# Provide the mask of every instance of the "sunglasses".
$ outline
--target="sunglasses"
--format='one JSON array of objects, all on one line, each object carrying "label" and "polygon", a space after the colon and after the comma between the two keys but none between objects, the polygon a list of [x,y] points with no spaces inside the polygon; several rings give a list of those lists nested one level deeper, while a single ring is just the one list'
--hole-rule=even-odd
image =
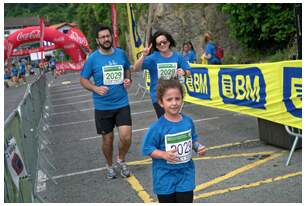
[{"label": "sunglasses", "polygon": [[161,41],[158,43],[155,44],[158,46],[166,45],[169,41],[167,40],[163,40],[165,41]]}]

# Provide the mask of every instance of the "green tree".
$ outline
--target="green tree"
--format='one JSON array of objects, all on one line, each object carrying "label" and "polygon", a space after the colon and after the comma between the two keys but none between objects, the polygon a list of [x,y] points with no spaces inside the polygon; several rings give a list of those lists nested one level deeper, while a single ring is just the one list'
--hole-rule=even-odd
[{"label": "green tree", "polygon": [[295,20],[293,4],[256,4],[222,4],[219,8],[221,11],[227,14],[229,18],[227,22],[230,28],[231,35],[241,42],[242,46],[249,48],[256,49],[268,49],[272,50],[285,48],[288,44],[294,37],[295,33]]}]

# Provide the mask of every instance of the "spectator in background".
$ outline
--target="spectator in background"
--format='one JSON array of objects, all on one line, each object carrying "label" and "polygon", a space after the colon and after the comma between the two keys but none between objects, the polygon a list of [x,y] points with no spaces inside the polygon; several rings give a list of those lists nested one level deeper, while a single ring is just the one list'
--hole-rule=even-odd
[{"label": "spectator in background", "polygon": [[216,56],[216,48],[215,44],[212,40],[212,36],[211,33],[207,32],[204,35],[204,46],[203,44],[204,53],[203,55],[205,59],[206,59],[208,64],[221,64],[221,60]]},{"label": "spectator in background", "polygon": [[18,76],[18,72],[19,74],[17,67],[15,66],[17,65],[13,63],[12,66],[12,71],[11,69],[12,75],[12,79],[13,81],[16,85],[17,88],[19,83]]},{"label": "spectator in background", "polygon": [[9,83],[11,79],[11,74],[10,70],[6,67],[5,66],[4,77],[4,84],[5,88],[9,88]]},{"label": "spectator in background", "polygon": [[190,58],[189,62],[192,63],[196,63],[196,54],[195,50],[191,41],[188,41],[187,43],[189,48]]},{"label": "spectator in background", "polygon": [[26,82],[26,75],[25,77],[26,73],[26,65],[24,61],[21,61],[20,64],[20,69],[19,80],[21,78],[22,79],[25,84]]}]

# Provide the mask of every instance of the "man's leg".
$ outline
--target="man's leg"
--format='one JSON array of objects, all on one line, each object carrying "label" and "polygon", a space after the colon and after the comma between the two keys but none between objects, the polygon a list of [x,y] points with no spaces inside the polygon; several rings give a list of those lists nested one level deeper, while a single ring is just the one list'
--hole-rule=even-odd
[{"label": "man's leg", "polygon": [[102,135],[102,140],[103,140],[101,145],[101,149],[107,161],[108,166],[111,167],[112,165],[113,146],[113,132],[109,132],[109,133]]},{"label": "man's leg", "polygon": [[125,126],[120,126],[118,127],[119,135],[120,140],[118,145],[119,149],[119,159],[124,161],[125,160],[125,156],[129,149],[131,144],[131,137],[132,135],[131,126],[129,126],[123,125]]}]

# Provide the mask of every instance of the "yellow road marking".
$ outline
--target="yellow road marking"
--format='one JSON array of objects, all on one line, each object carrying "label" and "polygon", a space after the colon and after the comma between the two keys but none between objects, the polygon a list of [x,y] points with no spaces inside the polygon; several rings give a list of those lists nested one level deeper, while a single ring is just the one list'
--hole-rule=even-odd
[{"label": "yellow road marking", "polygon": [[140,183],[134,175],[132,175],[126,179],[134,190],[137,192],[138,196],[142,199],[144,203],[149,203],[153,202],[153,200],[150,195],[146,192]]},{"label": "yellow road marking", "polygon": [[207,148],[207,150],[218,149],[228,147],[239,145],[247,143],[259,141],[259,139],[254,139],[250,140],[244,140],[246,141],[232,143],[220,145],[214,146]]},{"label": "yellow road marking", "polygon": [[194,199],[208,198],[208,197],[226,193],[229,192],[237,191],[242,189],[246,189],[260,186],[264,184],[272,183],[272,182],[284,180],[288,178],[293,177],[300,175],[302,175],[302,172],[296,172],[294,173],[290,173],[286,175],[282,176],[279,176],[274,178],[270,178],[247,184],[231,187],[224,189],[216,190],[211,192],[203,193],[198,195],[194,195]]},{"label": "yellow road marking", "polygon": [[197,185],[194,191],[195,192],[202,190],[212,185],[216,184],[225,180],[233,177],[239,174],[247,171],[252,169],[256,167],[280,156],[284,154],[286,152],[281,152],[270,156],[264,159],[251,163],[239,168],[232,171],[222,176],[216,178],[203,184]]},{"label": "yellow road marking", "polygon": [[193,160],[201,160],[218,159],[230,158],[237,157],[245,157],[259,155],[269,155],[275,153],[275,151],[266,151],[264,152],[247,153],[228,154],[228,155],[211,156],[206,156],[193,158]]}]

